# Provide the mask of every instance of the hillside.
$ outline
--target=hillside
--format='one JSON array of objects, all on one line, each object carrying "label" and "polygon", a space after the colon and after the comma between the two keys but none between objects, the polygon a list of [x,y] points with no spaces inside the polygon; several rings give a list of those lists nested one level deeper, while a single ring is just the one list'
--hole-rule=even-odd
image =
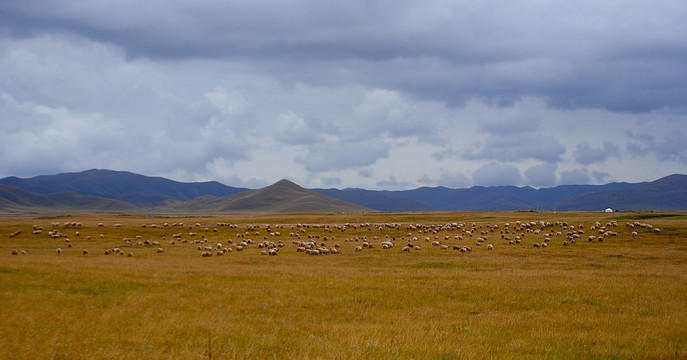
[{"label": "hillside", "polygon": [[611,207],[620,210],[644,210],[648,209],[663,210],[687,210],[687,175],[671,175],[652,182],[640,184],[634,187],[623,189],[598,191],[583,194],[564,200],[555,203],[557,209],[562,211],[599,210]]},{"label": "hillside", "polygon": [[52,194],[40,194],[31,192],[12,186],[0,185],[0,213],[12,213],[39,212],[51,212],[74,211],[82,213],[91,212],[118,212],[131,211],[136,209],[135,205],[122,201],[113,199],[103,198],[71,192],[63,192]]},{"label": "hillside", "polygon": [[93,169],[81,172],[52,175],[42,175],[26,179],[11,177],[0,179],[0,185],[11,185],[34,193],[47,194],[62,192],[76,192],[81,194],[113,199],[122,200],[137,205],[147,205],[170,199],[185,200],[190,200],[203,195],[225,196],[241,192],[248,189],[230,187],[214,181],[208,182],[184,183],[175,181],[160,177],[150,177],[123,171],[101,170]]},{"label": "hillside", "polygon": [[603,185],[565,185],[548,188],[535,189],[530,187],[500,186],[487,187],[481,186],[474,186],[469,188],[455,189],[443,187],[423,187],[411,190],[393,191],[375,191],[360,189],[312,189],[314,191],[346,201],[383,211],[513,211],[523,209],[542,209],[551,210],[556,202],[586,193],[607,190],[614,190],[631,188],[640,184],[618,183],[612,183]]},{"label": "hillside", "polygon": [[530,187],[500,186],[489,187],[475,186],[468,188],[425,187],[401,191],[379,191],[360,189],[305,189],[285,179],[265,188],[252,190],[229,187],[216,182],[182,183],[159,177],[149,177],[132,173],[106,170],[89,170],[84,172],[42,176],[26,179],[11,177],[1,179],[0,184],[17,184],[21,186],[6,186],[0,196],[0,210],[6,213],[11,209],[15,212],[54,211],[60,208],[84,211],[113,211],[169,213],[226,213],[347,212],[370,211],[399,212],[426,211],[514,211],[524,209],[553,211],[596,211],[610,207],[622,210],[660,209],[665,210],[687,210],[687,175],[673,175],[647,183],[611,183],[603,185],[568,185],[537,189]]},{"label": "hillside", "polygon": [[373,210],[362,206],[346,202],[305,189],[287,180],[282,180],[270,186],[261,189],[245,191],[237,194],[224,197],[205,196],[188,201],[169,201],[147,208],[148,211],[163,212],[237,213],[315,213],[338,212],[368,212]]}]

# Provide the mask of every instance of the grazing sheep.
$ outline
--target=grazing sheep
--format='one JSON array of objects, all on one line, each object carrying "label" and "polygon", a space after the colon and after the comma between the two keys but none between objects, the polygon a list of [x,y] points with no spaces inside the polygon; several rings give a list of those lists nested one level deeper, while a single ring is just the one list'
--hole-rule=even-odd
[{"label": "grazing sheep", "polygon": [[16,249],[13,249],[11,252],[12,255],[16,255],[20,252]]},{"label": "grazing sheep", "polygon": [[487,246],[487,250],[493,250],[493,245],[492,244],[488,244]]},{"label": "grazing sheep", "polygon": [[88,255],[89,254],[88,250],[83,250],[82,254],[84,255]]},{"label": "grazing sheep", "polygon": [[540,244],[539,243],[535,243],[534,242],[533,247],[538,248],[540,247]]},{"label": "grazing sheep", "polygon": [[353,249],[357,252],[363,251],[362,250],[363,248],[361,246],[357,246]]},{"label": "grazing sheep", "polygon": [[163,253],[164,251],[164,249],[162,248],[157,248],[157,253]]},{"label": "grazing sheep", "polygon": [[634,237],[637,237],[638,236],[638,232],[636,231],[634,231],[630,234]]},{"label": "grazing sheep", "polygon": [[57,252],[58,254],[62,252],[62,249],[58,247],[56,250],[56,254]]}]

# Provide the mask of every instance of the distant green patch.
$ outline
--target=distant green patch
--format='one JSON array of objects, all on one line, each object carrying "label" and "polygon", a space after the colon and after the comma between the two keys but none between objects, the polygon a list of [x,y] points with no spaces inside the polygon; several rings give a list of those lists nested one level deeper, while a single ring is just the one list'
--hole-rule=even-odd
[{"label": "distant green patch", "polygon": [[683,214],[678,214],[670,213],[672,214],[660,213],[641,213],[639,214],[631,214],[615,217],[615,219],[620,220],[636,220],[645,219],[668,218],[677,218],[682,219],[687,218],[687,215]]},{"label": "distant green patch", "polygon": [[23,269],[4,267],[0,267],[0,274],[24,275],[28,275],[35,276],[33,275],[43,274],[41,273],[33,270],[27,269]]},{"label": "distant green patch", "polygon": [[54,216],[46,216],[36,218],[38,219],[55,219],[66,218],[70,218],[74,216],[70,215],[56,215]]},{"label": "distant green patch", "polygon": [[423,262],[425,263],[412,264],[407,267],[411,268],[460,268],[464,265],[441,262]]},{"label": "distant green patch", "polygon": [[606,255],[605,258],[624,258],[624,255],[618,254],[616,255]]},{"label": "distant green patch", "polygon": [[114,282],[106,281],[108,282],[88,283],[74,283],[66,284],[66,286],[54,286],[55,290],[61,290],[68,294],[78,294],[91,296],[112,295],[121,295],[130,293],[130,292],[138,290],[142,288],[141,284],[133,282]]}]

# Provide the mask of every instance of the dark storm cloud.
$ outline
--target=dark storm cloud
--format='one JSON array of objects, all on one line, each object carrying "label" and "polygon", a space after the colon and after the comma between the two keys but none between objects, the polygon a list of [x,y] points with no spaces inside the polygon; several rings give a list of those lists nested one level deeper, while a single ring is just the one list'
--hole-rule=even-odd
[{"label": "dark storm cloud", "polygon": [[687,5],[682,1],[633,1],[614,4],[594,2],[470,2],[418,1],[398,3],[379,1],[324,2],[316,1],[281,2],[157,1],[109,1],[88,2],[63,0],[46,3],[35,0],[1,2],[0,7],[0,26],[8,36],[31,36],[43,33],[64,32],[122,47],[129,58],[176,59],[221,59],[240,62],[252,71],[272,71],[275,77],[287,80],[335,86],[347,81],[395,89],[423,98],[461,104],[472,98],[483,98],[497,104],[509,105],[523,96],[538,96],[546,99],[550,105],[565,108],[587,107],[642,112],[659,108],[687,106],[687,22]]}]

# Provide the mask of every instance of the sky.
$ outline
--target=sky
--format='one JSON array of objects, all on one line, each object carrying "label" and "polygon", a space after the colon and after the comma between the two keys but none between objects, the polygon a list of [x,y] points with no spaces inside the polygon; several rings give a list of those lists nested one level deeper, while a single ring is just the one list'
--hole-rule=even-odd
[{"label": "sky", "polygon": [[121,170],[187,182],[216,180],[229,186],[259,188],[285,178],[309,188],[355,188],[398,190],[429,186],[461,187],[507,185],[545,187],[561,185],[651,181],[674,173],[687,174],[687,4],[684,0],[610,1],[513,1],[261,0],[255,1],[11,0],[0,2],[0,176],[28,177],[94,169]]}]

